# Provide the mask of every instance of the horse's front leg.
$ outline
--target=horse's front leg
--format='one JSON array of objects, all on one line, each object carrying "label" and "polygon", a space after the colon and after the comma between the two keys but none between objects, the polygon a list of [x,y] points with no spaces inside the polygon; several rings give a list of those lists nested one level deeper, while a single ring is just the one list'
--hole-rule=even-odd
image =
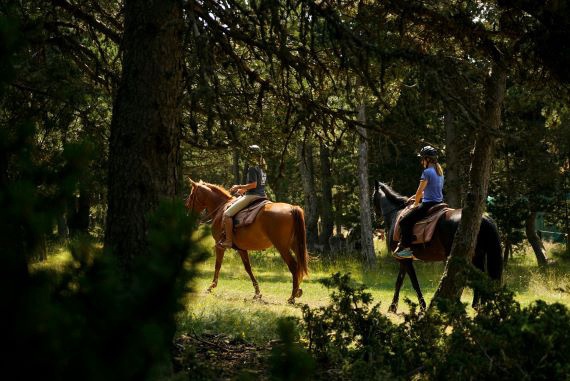
[{"label": "horse's front leg", "polygon": [[215,247],[216,257],[214,276],[213,280],[211,284],[206,291],[210,292],[215,288],[217,287],[219,274],[223,260],[225,249],[217,246]]},{"label": "horse's front leg", "polygon": [[262,295],[261,295],[258,283],[253,273],[251,268],[249,256],[247,251],[243,250],[238,250],[238,254],[239,253],[242,260],[243,265],[251,280],[255,291],[254,299],[261,299]]},{"label": "horse's front leg", "polygon": [[395,313],[397,312],[398,305],[399,299],[399,293],[403,283],[403,281],[405,277],[406,272],[406,268],[402,261],[399,261],[400,267],[400,269],[396,280],[394,296],[391,304],[389,307],[388,312]]},{"label": "horse's front leg", "polygon": [[405,259],[407,260],[402,260],[402,261],[406,267],[409,276],[413,286],[417,294],[417,295],[421,310],[424,311],[426,310],[426,304],[421,291],[415,270],[413,266],[413,259]]}]

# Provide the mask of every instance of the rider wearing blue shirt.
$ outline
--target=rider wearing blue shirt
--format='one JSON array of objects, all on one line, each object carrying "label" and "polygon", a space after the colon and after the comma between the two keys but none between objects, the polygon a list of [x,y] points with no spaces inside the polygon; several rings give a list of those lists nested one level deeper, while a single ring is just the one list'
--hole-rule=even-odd
[{"label": "rider wearing blue shirt", "polygon": [[423,147],[418,155],[421,159],[421,162],[424,169],[421,176],[419,185],[415,195],[414,208],[409,211],[400,221],[400,241],[394,253],[398,258],[412,258],[412,253],[409,248],[414,239],[413,230],[415,223],[425,217],[429,209],[433,206],[443,202],[443,188],[444,180],[443,171],[440,165],[437,161],[437,153],[436,149],[430,146]]}]

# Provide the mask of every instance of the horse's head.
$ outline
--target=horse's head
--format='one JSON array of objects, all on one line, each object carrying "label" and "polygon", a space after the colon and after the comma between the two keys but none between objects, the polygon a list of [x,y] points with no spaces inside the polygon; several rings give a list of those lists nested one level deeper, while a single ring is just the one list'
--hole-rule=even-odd
[{"label": "horse's head", "polygon": [[206,209],[208,214],[207,213],[205,220],[213,218],[232,197],[229,192],[220,186],[208,183],[202,181],[196,182],[190,179],[189,179],[192,189],[185,203],[186,208],[196,213],[205,213]]},{"label": "horse's head", "polygon": [[407,198],[397,193],[387,185],[376,180],[374,186],[374,191],[372,199],[373,205],[377,218],[383,218],[386,224],[391,225],[392,221],[396,214],[396,212],[404,208],[407,202]]},{"label": "horse's head", "polygon": [[374,190],[372,198],[373,207],[376,215],[378,218],[382,217],[382,198],[386,196],[385,195],[381,188],[380,184],[381,184],[378,180],[374,180]]},{"label": "horse's head", "polygon": [[185,207],[190,211],[197,213],[201,213],[207,206],[204,202],[204,198],[203,196],[205,189],[203,189],[204,186],[200,180],[200,182],[196,182],[189,178],[190,183],[191,187],[191,191],[189,195],[185,201]]}]

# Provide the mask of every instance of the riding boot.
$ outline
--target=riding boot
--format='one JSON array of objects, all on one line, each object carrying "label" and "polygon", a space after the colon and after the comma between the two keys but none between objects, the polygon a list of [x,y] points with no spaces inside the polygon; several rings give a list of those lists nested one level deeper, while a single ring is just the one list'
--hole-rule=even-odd
[{"label": "riding boot", "polygon": [[224,215],[223,219],[223,223],[225,234],[225,240],[221,241],[217,244],[222,247],[227,248],[231,248],[233,245],[233,217],[227,216]]},{"label": "riding boot", "polygon": [[413,258],[413,254],[410,248],[409,247],[410,245],[400,241],[396,249],[393,254],[396,258],[403,259]]}]

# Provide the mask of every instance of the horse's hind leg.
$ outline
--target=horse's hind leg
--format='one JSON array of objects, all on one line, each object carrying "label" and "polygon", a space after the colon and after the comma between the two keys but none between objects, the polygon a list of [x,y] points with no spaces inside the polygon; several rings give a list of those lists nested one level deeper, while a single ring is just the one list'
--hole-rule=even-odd
[{"label": "horse's hind leg", "polygon": [[293,283],[292,293],[290,298],[288,300],[289,303],[294,303],[296,297],[300,297],[302,295],[302,291],[299,287],[299,280],[297,274],[297,262],[291,253],[289,248],[285,249],[277,247],[278,250],[283,259],[286,263],[292,275]]},{"label": "horse's hind leg", "polygon": [[[485,253],[478,248],[476,248],[475,254],[472,262],[474,266],[478,269],[483,272],[485,271]],[[477,309],[481,302],[481,297],[480,292],[478,288],[478,285],[474,285],[473,290],[474,295],[472,303],[472,308]]]},{"label": "horse's hind leg", "polygon": [[247,251],[245,250],[238,250],[238,254],[239,253],[242,260],[243,265],[251,280],[255,291],[254,299],[260,299],[262,295],[261,294],[260,292],[258,283],[253,273],[251,268],[249,256]]},{"label": "horse's hind leg", "polygon": [[397,278],[395,286],[395,290],[392,302],[388,309],[388,312],[396,313],[397,311],[398,304],[399,300],[399,293],[405,277],[406,271],[405,265],[400,260],[399,265],[400,263],[400,269]]},{"label": "horse's hind leg", "polygon": [[417,294],[417,295],[421,310],[424,311],[426,310],[426,304],[421,291],[415,270],[413,266],[412,259],[405,259],[407,260],[402,260],[402,261],[406,267],[409,276],[413,286]]},{"label": "horse's hind leg", "polygon": [[206,291],[211,292],[214,288],[218,287],[217,286],[219,274],[223,260],[225,250],[226,249],[217,247],[215,248],[216,256],[215,267],[214,276],[213,280],[211,284]]}]

